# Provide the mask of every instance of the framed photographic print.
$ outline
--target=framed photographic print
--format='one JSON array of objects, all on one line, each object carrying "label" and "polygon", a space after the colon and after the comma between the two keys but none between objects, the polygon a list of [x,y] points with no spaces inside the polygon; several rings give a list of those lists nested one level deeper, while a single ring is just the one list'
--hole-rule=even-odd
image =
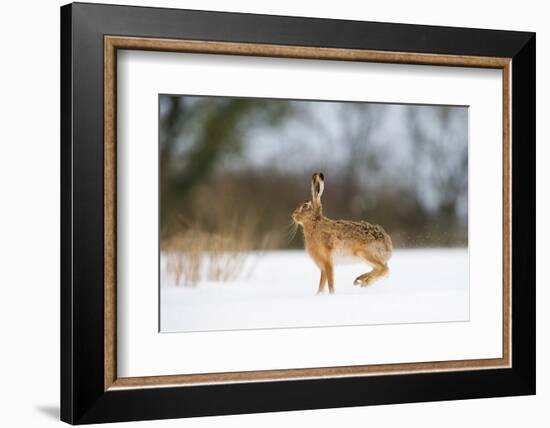
[{"label": "framed photographic print", "polygon": [[75,424],[535,394],[535,37],[533,33],[75,3],[61,8],[61,189],[62,193],[61,372],[61,418]]}]

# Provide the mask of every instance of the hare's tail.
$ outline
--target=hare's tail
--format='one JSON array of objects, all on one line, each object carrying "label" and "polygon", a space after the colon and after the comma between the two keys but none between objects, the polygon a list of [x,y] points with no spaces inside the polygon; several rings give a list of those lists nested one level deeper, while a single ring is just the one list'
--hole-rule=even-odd
[{"label": "hare's tail", "polygon": [[389,235],[385,234],[382,248],[380,248],[380,256],[384,263],[386,263],[390,258],[392,254],[393,248],[392,241]]}]

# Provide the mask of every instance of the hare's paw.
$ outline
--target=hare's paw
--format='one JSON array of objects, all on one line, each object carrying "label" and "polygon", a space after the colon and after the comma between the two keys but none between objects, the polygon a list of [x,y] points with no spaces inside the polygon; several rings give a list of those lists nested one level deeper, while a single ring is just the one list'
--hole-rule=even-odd
[{"label": "hare's paw", "polygon": [[365,274],[356,278],[353,283],[356,286],[366,287],[372,284],[374,280],[374,278],[369,274]]}]

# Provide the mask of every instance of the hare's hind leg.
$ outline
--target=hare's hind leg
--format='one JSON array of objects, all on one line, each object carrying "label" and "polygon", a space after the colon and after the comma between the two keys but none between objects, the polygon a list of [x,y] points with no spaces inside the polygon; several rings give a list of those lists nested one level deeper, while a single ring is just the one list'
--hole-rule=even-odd
[{"label": "hare's hind leg", "polygon": [[387,274],[389,270],[386,263],[378,259],[365,251],[360,251],[356,254],[365,260],[369,264],[373,267],[373,270],[367,273],[361,275],[357,277],[354,281],[354,285],[365,287],[372,284],[376,279]]}]

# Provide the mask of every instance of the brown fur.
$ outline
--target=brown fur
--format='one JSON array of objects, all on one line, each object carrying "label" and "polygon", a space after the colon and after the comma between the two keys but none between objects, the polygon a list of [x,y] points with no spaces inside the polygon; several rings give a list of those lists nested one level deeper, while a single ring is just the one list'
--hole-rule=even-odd
[{"label": "brown fur", "polygon": [[321,271],[318,293],[323,293],[327,281],[330,293],[334,293],[334,259],[338,254],[359,257],[373,267],[373,271],[360,275],[355,279],[354,284],[364,287],[370,285],[378,278],[389,273],[387,263],[392,253],[392,242],[390,237],[381,226],[362,221],[333,220],[324,216],[322,212],[321,196],[324,188],[324,178],[322,173],[313,174],[311,187],[312,199],[299,206],[292,214],[293,221],[302,226],[304,235],[306,250]]}]

